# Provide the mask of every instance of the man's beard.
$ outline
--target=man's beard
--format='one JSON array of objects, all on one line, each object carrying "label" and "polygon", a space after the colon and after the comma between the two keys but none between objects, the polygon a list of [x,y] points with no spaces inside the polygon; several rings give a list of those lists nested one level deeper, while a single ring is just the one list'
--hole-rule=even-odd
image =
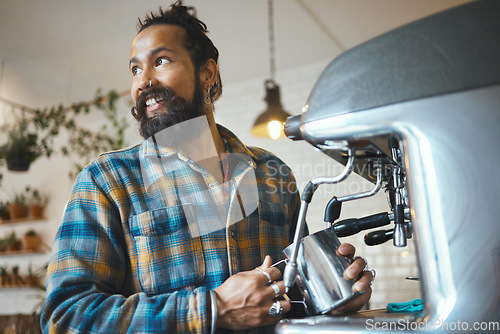
[{"label": "man's beard", "polygon": [[[131,112],[139,124],[140,135],[146,140],[155,134],[171,126],[206,114],[203,107],[204,99],[200,84],[197,82],[195,86],[195,90],[191,101],[187,101],[181,97],[175,96],[174,92],[168,88],[152,88],[142,93],[137,100],[135,108],[136,112]],[[148,117],[146,110],[146,101],[154,96],[157,100],[162,98],[165,110],[162,112],[155,112],[152,116]]]}]

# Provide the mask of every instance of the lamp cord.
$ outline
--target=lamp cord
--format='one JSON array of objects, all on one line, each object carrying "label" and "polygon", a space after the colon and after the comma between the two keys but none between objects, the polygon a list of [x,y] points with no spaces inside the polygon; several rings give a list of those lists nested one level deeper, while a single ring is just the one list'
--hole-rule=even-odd
[{"label": "lamp cord", "polygon": [[274,81],[275,79],[275,53],[274,38],[273,9],[273,0],[268,0],[268,16],[269,38],[269,54],[270,66],[271,80]]},{"label": "lamp cord", "polygon": [[3,84],[4,72],[4,68],[5,62],[6,61],[2,60],[0,68],[0,96],[3,95]]}]

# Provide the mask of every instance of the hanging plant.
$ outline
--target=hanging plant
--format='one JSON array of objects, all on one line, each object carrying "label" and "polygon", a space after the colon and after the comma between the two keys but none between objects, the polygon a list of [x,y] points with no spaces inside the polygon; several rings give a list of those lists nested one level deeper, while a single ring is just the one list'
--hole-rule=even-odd
[{"label": "hanging plant", "polygon": [[106,120],[100,128],[96,130],[91,130],[83,127],[77,126],[78,122],[75,118],[68,119],[64,124],[70,135],[67,145],[61,147],[62,154],[66,156],[74,156],[76,160],[73,165],[73,169],[70,173],[70,177],[75,177],[78,172],[82,170],[84,166],[92,160],[99,154],[107,151],[119,149],[125,146],[124,134],[128,124],[125,117],[118,117],[118,111],[116,107],[116,103],[121,95],[114,91],[109,92],[107,95],[102,95],[100,90],[98,90],[95,99],[91,102],[75,104],[71,107],[74,111],[74,115],[82,115],[89,114],[93,107],[102,113]]},{"label": "hanging plant", "polygon": [[[67,107],[62,106],[40,109],[33,109],[25,108],[30,115],[8,128],[4,126],[1,132],[6,132],[8,138],[6,143],[0,147],[0,167],[5,161],[9,170],[25,171],[29,169],[30,164],[38,158],[42,156],[50,157],[55,150],[54,145],[54,140],[64,129],[68,134],[68,145],[64,145],[58,149],[63,156],[74,156],[74,169],[69,176],[75,176],[83,167],[100,153],[120,148],[125,145],[124,132],[128,125],[124,117],[119,119],[115,101],[129,92],[123,92],[119,94],[115,91],[111,91],[105,96],[97,89],[96,96],[92,101],[77,103]],[[99,129],[88,129],[79,125],[78,118],[92,111],[101,111],[105,119],[104,125]],[[2,177],[0,172],[0,184]]]},{"label": "hanging plant", "polygon": [[28,122],[23,118],[8,129],[6,130],[7,134],[7,141],[4,145],[0,146],[0,157],[6,160],[7,168],[12,171],[27,171],[31,163],[36,159],[43,154],[50,156],[52,150],[39,140],[38,134],[36,132],[28,130]]}]

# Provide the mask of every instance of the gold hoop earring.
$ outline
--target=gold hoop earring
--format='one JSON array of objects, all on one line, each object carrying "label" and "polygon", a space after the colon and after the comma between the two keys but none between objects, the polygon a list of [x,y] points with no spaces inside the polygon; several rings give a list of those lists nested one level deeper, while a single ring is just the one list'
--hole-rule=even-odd
[{"label": "gold hoop earring", "polygon": [[210,104],[212,103],[210,95],[211,90],[210,87],[208,87],[206,96],[205,101],[206,104]]}]

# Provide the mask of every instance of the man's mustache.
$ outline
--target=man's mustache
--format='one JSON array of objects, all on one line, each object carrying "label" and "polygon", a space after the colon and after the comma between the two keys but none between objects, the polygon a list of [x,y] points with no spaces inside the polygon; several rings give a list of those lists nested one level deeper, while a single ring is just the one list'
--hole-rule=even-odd
[{"label": "man's mustache", "polygon": [[181,98],[176,96],[174,91],[167,87],[154,87],[143,91],[138,97],[136,103],[136,108],[139,115],[145,115],[147,106],[146,107],[146,103],[149,99],[154,98],[158,101],[158,100],[162,100],[170,111],[175,112],[180,110],[186,101]]}]

